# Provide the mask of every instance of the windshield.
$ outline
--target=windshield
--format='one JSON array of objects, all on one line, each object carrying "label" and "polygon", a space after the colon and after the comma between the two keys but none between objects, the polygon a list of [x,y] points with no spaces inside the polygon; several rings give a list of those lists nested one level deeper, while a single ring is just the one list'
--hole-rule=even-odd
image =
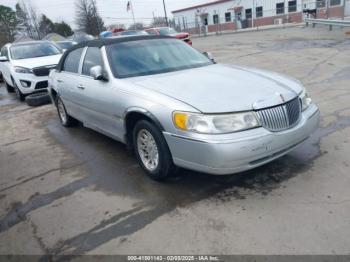
[{"label": "windshield", "polygon": [[182,41],[171,39],[154,39],[152,40],[144,40],[124,42],[114,44],[107,46],[108,59],[109,59],[113,73],[118,78],[124,78],[128,77],[149,75],[162,73],[204,66],[212,64],[211,60],[187,44]]},{"label": "windshield", "polygon": [[75,44],[72,42],[56,42],[56,43],[59,47],[63,49],[67,49],[73,46]]},{"label": "windshield", "polygon": [[160,28],[159,31],[160,35],[164,35],[177,34],[177,30],[176,32],[173,28]]},{"label": "windshield", "polygon": [[10,51],[12,59],[16,60],[20,59],[24,59],[31,58],[47,56],[56,55],[61,53],[59,49],[55,46],[53,44],[44,42],[45,43],[38,43],[24,44],[11,46]]}]

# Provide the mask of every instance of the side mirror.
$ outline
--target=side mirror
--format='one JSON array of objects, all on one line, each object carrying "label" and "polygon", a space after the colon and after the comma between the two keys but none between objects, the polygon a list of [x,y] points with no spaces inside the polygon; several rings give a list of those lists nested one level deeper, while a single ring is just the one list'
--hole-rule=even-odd
[{"label": "side mirror", "polygon": [[108,77],[107,74],[106,74],[101,66],[98,65],[93,67],[90,70],[90,76],[94,78],[94,80],[108,81]]},{"label": "side mirror", "polygon": [[0,62],[6,62],[10,60],[5,56],[0,56]]},{"label": "side mirror", "polygon": [[210,52],[203,52],[203,56],[204,55],[214,63],[216,63],[216,62],[213,56]]}]

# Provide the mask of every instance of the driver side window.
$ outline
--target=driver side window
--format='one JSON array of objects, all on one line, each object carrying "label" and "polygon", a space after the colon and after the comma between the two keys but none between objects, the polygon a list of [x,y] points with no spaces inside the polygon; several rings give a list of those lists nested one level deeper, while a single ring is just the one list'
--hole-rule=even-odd
[{"label": "driver side window", "polygon": [[95,66],[99,65],[99,66],[103,67],[103,62],[102,55],[100,49],[101,48],[93,47],[89,47],[87,50],[84,60],[83,65],[82,71],[82,75],[90,76],[90,69]]},{"label": "driver side window", "polygon": [[79,48],[69,53],[64,63],[63,70],[64,71],[74,73],[78,73],[79,69],[80,58],[83,50],[83,48]]}]

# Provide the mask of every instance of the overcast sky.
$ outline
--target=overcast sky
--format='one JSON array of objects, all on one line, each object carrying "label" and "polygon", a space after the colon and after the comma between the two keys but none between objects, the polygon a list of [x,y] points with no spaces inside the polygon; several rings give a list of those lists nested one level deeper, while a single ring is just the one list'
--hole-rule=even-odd
[{"label": "overcast sky", "polygon": [[[63,20],[71,24],[74,29],[75,25],[74,23],[75,9],[75,0],[25,0],[25,2],[30,1],[37,9],[39,13],[43,13],[55,22]],[[128,24],[132,23],[132,16],[131,12],[127,12],[126,8],[128,0],[96,0],[97,2],[100,14],[104,20],[106,25],[117,23],[121,23]],[[153,15],[152,12],[154,12],[155,16],[164,16],[162,0],[132,0],[136,20],[146,23],[151,21]],[[215,0],[165,0],[168,14],[171,17],[171,11],[182,8],[202,3],[210,2]],[[13,9],[18,0],[0,0],[0,4],[12,7]]]}]

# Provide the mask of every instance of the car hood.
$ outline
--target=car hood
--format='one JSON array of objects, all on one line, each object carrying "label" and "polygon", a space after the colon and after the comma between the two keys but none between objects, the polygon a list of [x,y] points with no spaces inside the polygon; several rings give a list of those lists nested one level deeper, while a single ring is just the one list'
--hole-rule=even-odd
[{"label": "car hood", "polygon": [[15,66],[19,66],[29,68],[31,69],[37,67],[49,65],[54,65],[58,64],[59,61],[62,55],[63,54],[58,54],[60,55],[56,55],[41,57],[31,58],[25,59],[13,60],[12,63]]},{"label": "car hood", "polygon": [[219,113],[241,111],[263,108],[281,104],[294,98],[303,91],[303,87],[297,80],[272,72],[264,71],[256,69],[240,67],[236,66],[215,64],[213,65],[168,73],[139,77],[129,78],[129,81],[137,85],[166,95],[181,101],[204,113]]}]

